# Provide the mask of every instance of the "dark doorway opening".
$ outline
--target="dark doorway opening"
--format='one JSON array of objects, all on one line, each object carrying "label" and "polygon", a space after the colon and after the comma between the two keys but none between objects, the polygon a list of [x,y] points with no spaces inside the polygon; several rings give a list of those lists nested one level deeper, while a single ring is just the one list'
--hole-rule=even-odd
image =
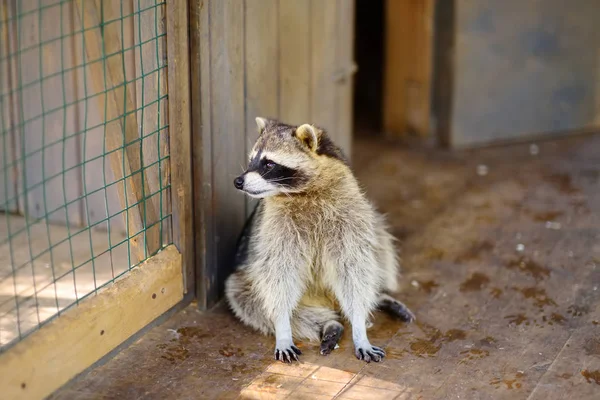
[{"label": "dark doorway opening", "polygon": [[385,2],[381,0],[356,0],[355,37],[355,58],[358,69],[355,76],[354,87],[353,111],[355,129],[354,133],[355,137],[381,135],[382,127],[384,51],[385,20],[384,16]]}]

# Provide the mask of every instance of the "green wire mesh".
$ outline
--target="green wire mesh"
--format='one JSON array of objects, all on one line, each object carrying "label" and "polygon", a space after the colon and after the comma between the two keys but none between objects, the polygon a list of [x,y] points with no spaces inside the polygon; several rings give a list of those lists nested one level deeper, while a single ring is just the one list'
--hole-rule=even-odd
[{"label": "green wire mesh", "polygon": [[0,0],[0,351],[4,350],[90,295],[95,294],[171,242],[170,200],[164,2],[153,0]]}]

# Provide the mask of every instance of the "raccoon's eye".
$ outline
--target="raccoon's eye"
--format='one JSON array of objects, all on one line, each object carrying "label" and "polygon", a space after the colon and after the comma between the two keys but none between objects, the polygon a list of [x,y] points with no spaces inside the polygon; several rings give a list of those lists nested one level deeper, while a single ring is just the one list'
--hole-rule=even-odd
[{"label": "raccoon's eye", "polygon": [[265,165],[265,168],[269,170],[275,167],[275,163],[270,161],[267,161]]}]

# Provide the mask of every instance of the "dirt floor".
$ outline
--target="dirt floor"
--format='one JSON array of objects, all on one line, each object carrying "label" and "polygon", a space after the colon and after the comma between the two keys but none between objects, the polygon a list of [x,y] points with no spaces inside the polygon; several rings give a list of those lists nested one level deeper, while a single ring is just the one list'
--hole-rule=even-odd
[{"label": "dirt floor", "polygon": [[382,363],[365,364],[354,358],[348,329],[338,350],[328,357],[319,356],[316,344],[298,343],[303,351],[302,364],[284,365],[273,361],[273,338],[263,337],[238,323],[223,306],[211,312],[199,313],[193,304],[147,334],[110,361],[65,387],[53,399],[332,399],[579,399],[600,398],[600,171],[600,135],[458,153],[410,149],[360,140],[355,143],[354,165],[359,178],[378,207],[389,215],[396,235],[402,240],[403,282],[400,298],[413,309],[419,322],[407,325],[378,313],[369,337],[373,343],[385,347],[388,355]]}]

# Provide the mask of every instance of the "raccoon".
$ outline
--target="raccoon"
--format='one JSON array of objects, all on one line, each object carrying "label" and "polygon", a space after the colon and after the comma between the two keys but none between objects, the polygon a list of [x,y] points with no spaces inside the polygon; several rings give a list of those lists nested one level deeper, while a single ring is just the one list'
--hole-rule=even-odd
[{"label": "raccoon", "polygon": [[371,344],[367,335],[371,314],[377,308],[384,309],[408,323],[414,320],[414,314],[402,303],[390,295],[398,290],[398,261],[392,235],[388,233],[385,221],[363,194],[342,151],[335,145],[324,130],[310,124],[295,126],[260,117],[256,119],[259,136],[250,153],[248,169],[233,181],[236,188],[259,201],[240,235],[235,259],[236,270],[226,281],[226,298],[234,314],[244,323],[264,333],[275,335],[275,359],[285,362],[297,360],[301,352],[294,343],[294,339],[321,342],[320,351],[325,356],[334,349],[345,329],[340,322],[342,314],[350,322],[356,357],[361,360],[380,362],[385,356],[384,350]]}]

